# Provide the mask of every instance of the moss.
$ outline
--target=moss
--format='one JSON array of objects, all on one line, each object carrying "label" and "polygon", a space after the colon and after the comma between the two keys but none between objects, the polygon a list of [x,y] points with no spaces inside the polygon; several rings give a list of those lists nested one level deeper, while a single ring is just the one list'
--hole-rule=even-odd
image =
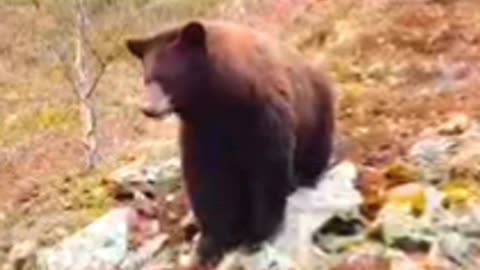
[{"label": "moss", "polygon": [[406,163],[398,162],[391,165],[384,170],[384,174],[385,178],[389,180],[388,183],[389,186],[393,186],[413,182],[420,180],[420,173],[418,169],[414,166]]},{"label": "moss", "polygon": [[455,178],[441,186],[441,190],[445,196],[443,202],[444,205],[448,207],[466,207],[478,204],[480,201],[480,184],[473,179],[463,178]]},{"label": "moss", "polygon": [[78,122],[78,118],[76,110],[71,107],[63,107],[57,106],[59,107],[53,107],[47,108],[41,111],[37,116],[32,119],[33,122],[37,122],[39,127],[42,129],[56,128],[67,129],[71,128],[76,125],[76,122]]},{"label": "moss", "polygon": [[107,170],[108,169],[103,169],[100,171],[78,176],[73,178],[69,184],[70,188],[67,200],[70,202],[72,210],[81,212],[84,217],[88,219],[94,219],[100,216],[110,209],[113,203],[113,199],[109,195],[108,189],[104,185],[102,180]]}]

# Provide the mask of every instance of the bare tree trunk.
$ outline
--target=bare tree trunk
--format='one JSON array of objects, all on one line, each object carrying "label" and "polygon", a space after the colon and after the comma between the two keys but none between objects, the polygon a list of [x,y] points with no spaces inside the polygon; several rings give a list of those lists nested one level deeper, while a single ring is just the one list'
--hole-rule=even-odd
[{"label": "bare tree trunk", "polygon": [[[82,128],[83,126],[83,133],[82,135],[84,144],[87,151],[86,164],[88,170],[94,169],[98,161],[97,132],[97,119],[94,96],[94,92],[101,77],[105,69],[105,65],[98,56],[93,47],[89,44],[86,31],[88,26],[88,18],[83,0],[75,0],[76,15],[75,60],[74,59],[75,79],[73,85],[79,101],[79,106]],[[99,61],[100,68],[96,70],[94,60]]]}]

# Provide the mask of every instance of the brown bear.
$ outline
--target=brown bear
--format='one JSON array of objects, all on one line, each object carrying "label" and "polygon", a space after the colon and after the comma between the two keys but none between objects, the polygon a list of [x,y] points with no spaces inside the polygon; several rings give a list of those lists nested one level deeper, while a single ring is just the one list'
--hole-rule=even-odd
[{"label": "brown bear", "polygon": [[313,186],[321,173],[326,169],[331,155],[334,129],[334,89],[322,71],[307,63],[297,51],[249,27],[226,21],[193,20],[166,28],[155,35],[147,38],[126,40],[128,50],[142,61],[147,104],[141,109],[149,117],[160,118],[169,113],[175,113],[181,121],[180,143],[183,172],[187,191],[194,213],[199,223],[202,236],[198,246],[198,254],[202,264],[217,264],[226,251],[244,246],[248,250],[275,236],[281,226],[288,195],[299,186]]}]

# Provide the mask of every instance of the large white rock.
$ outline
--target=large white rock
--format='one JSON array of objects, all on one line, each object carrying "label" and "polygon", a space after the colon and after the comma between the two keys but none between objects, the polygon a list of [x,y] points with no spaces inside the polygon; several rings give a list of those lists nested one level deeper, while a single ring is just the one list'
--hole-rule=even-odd
[{"label": "large white rock", "polygon": [[323,269],[327,262],[322,259],[321,253],[312,243],[312,234],[334,215],[358,211],[358,207],[362,202],[362,196],[355,188],[355,182],[358,176],[358,171],[353,163],[346,161],[339,164],[326,173],[318,183],[316,188],[301,188],[289,197],[286,212],[286,219],[284,227],[276,239],[271,243],[265,245],[260,251],[255,254],[248,256],[235,252],[229,256],[219,268],[220,270],[233,269],[237,267],[242,267],[246,269],[269,270]]}]

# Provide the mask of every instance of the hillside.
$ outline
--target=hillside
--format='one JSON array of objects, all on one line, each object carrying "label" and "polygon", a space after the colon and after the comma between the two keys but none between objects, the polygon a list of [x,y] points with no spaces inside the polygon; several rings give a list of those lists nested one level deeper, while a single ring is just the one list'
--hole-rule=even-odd
[{"label": "hillside", "polygon": [[[127,37],[154,32],[164,23],[197,16],[229,19],[253,25],[299,48],[309,58],[322,64],[335,81],[341,95],[338,111],[339,139],[348,159],[352,160],[364,174],[363,181],[369,185],[372,178],[404,161],[411,147],[430,131],[452,122],[461,126],[476,122],[480,116],[480,30],[480,2],[469,0],[267,0],[231,1],[211,0],[85,1],[88,18],[86,37],[98,56],[106,65],[95,90],[93,100],[97,115],[97,139],[99,159],[96,170],[84,171],[87,151],[82,136],[82,121],[78,99],[72,86],[70,75],[76,68],[76,29],[75,20],[78,10],[72,1],[17,1],[1,0],[0,49],[0,167],[0,247],[0,262],[6,261],[16,243],[33,239],[41,246],[48,246],[101,216],[117,203],[106,180],[112,172],[136,160],[150,156],[148,149],[153,149],[158,142],[167,142],[170,146],[168,156],[175,152],[176,119],[158,122],[143,118],[136,106],[142,89],[140,65],[124,51],[123,40]],[[173,192],[178,195],[171,207],[180,217],[186,213],[180,188]],[[172,235],[179,229],[163,220]],[[479,161],[472,158],[468,166],[477,168]],[[95,62],[89,69],[94,75],[99,66]],[[467,179],[476,183],[479,176],[475,174]],[[358,268],[335,268],[345,270]]]}]

